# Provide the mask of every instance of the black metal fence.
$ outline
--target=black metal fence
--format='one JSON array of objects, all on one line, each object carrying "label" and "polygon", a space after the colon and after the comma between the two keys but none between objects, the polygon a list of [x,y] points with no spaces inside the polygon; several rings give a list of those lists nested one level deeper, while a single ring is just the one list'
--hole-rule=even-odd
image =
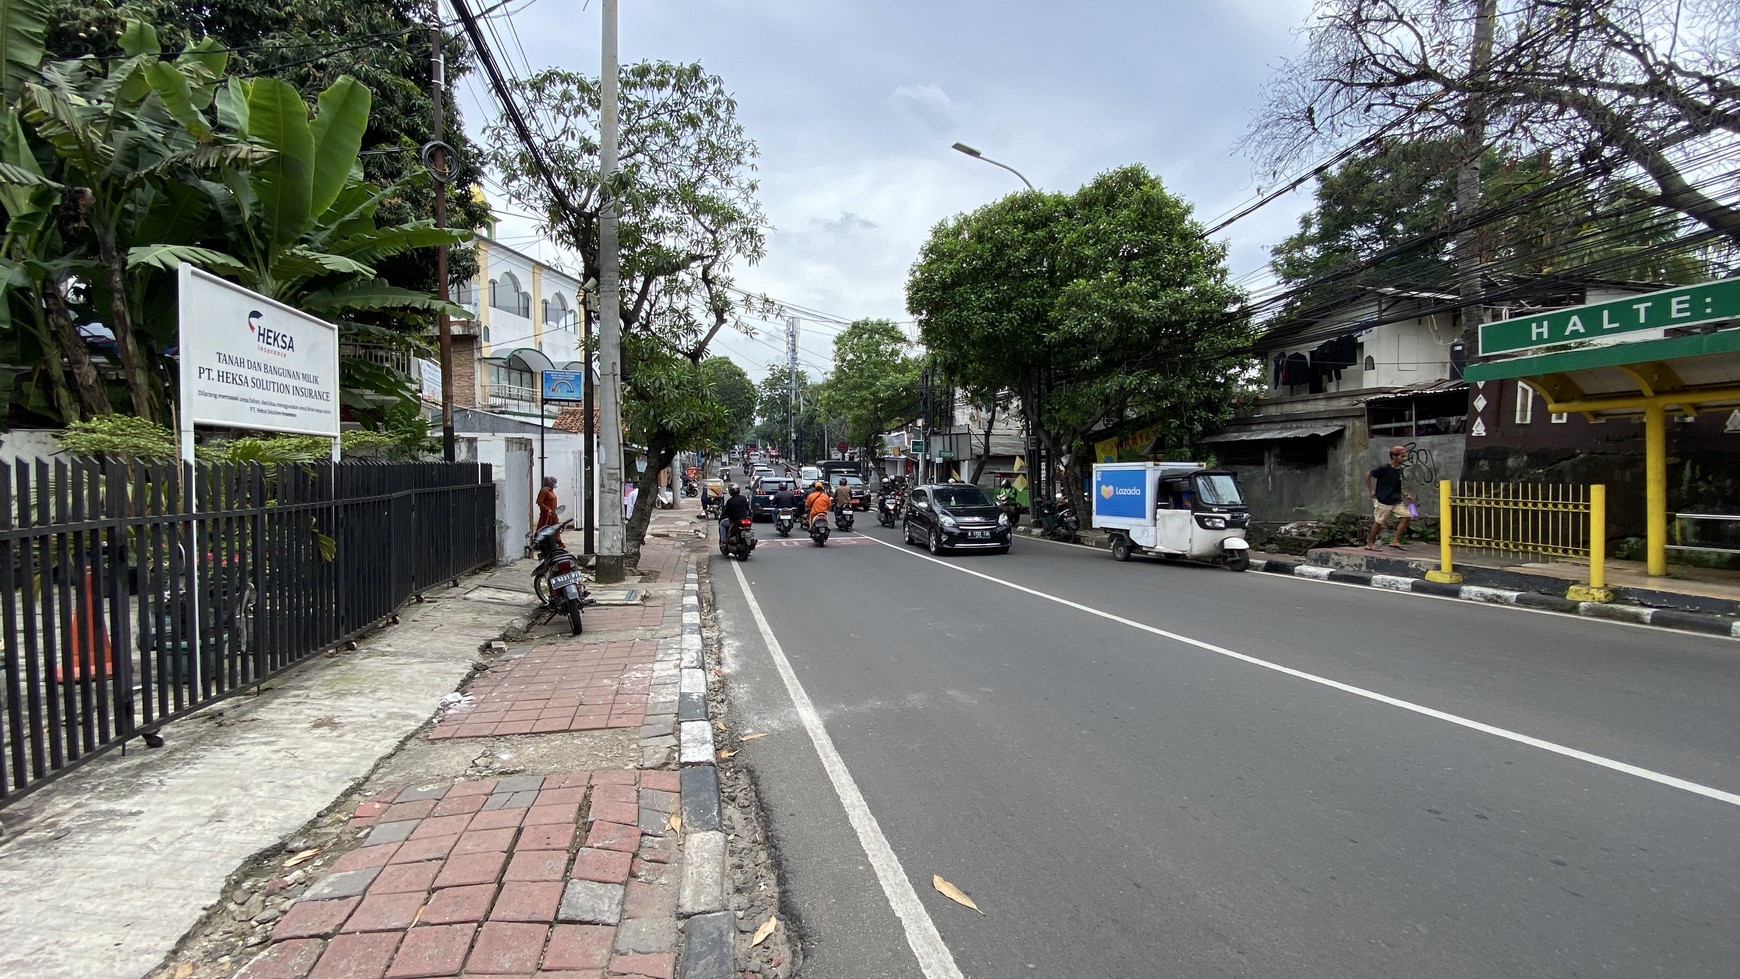
[{"label": "black metal fence", "polygon": [[488,466],[442,463],[354,463],[303,465],[158,464],[77,458],[0,465],[0,630],[6,641],[0,675],[0,807],[87,758],[274,675],[379,623],[413,596],[494,560],[495,493]]}]

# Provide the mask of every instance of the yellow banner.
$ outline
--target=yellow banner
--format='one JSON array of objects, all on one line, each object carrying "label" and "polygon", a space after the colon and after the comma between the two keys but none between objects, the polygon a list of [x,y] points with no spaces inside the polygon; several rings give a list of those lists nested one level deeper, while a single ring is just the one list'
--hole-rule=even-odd
[{"label": "yellow banner", "polygon": [[1145,457],[1144,450],[1162,434],[1163,425],[1157,424],[1122,437],[1109,439],[1095,443],[1095,461],[1102,463],[1142,461]]}]

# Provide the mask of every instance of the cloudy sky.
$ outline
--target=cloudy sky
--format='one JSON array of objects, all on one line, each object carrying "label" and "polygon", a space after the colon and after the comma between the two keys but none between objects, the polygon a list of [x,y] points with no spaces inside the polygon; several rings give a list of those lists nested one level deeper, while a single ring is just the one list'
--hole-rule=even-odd
[{"label": "cloudy sky", "polygon": [[[723,78],[760,153],[761,200],[774,229],[764,261],[739,271],[740,286],[825,317],[801,313],[800,362],[813,377],[828,370],[835,319],[888,318],[912,326],[904,304],[904,280],[920,246],[936,222],[1022,188],[1014,174],[950,150],[959,140],[1016,169],[1041,190],[1070,191],[1114,166],[1141,162],[1194,207],[1198,219],[1210,225],[1253,200],[1257,190],[1248,161],[1233,153],[1274,65],[1294,52],[1311,0],[1074,0],[621,0],[620,59],[696,61]],[[500,37],[497,59],[510,74],[554,65],[596,75],[599,67],[600,0],[513,0],[492,22]],[[1218,236],[1229,244],[1231,271],[1244,282],[1261,278],[1269,246],[1291,231],[1310,194],[1306,189],[1234,224]],[[758,379],[783,353],[783,328],[774,324],[717,345]],[[498,111],[479,74],[459,86],[458,98],[473,133]],[[510,245],[547,258],[557,254],[534,239],[530,222],[507,217],[499,233]]]}]

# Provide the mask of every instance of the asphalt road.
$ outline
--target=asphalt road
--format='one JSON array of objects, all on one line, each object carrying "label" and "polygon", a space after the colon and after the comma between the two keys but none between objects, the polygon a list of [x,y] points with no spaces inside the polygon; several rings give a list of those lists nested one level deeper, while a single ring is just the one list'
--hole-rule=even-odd
[{"label": "asphalt road", "polygon": [[[1300,579],[1146,561],[1117,564],[1105,552],[1021,539],[1010,554],[930,558],[869,516],[822,548],[756,525],[764,544],[742,565],[714,557],[710,571],[723,629],[733,730],[766,732],[736,756],[753,771],[806,957],[800,976],[1342,977],[1740,976],[1740,644],[1712,638]],[[986,913],[959,906],[932,889],[933,873],[963,888]]]}]

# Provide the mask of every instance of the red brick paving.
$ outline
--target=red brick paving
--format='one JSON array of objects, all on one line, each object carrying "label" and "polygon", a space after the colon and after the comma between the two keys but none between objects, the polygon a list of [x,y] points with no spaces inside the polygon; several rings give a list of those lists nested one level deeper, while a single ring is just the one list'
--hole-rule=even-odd
[{"label": "red brick paving", "polygon": [[[241,979],[424,979],[458,976],[540,979],[626,977],[666,978],[674,974],[675,954],[614,954],[616,927],[556,923],[565,881],[580,879],[625,885],[624,920],[673,914],[675,883],[656,884],[630,877],[637,868],[669,861],[674,839],[642,835],[636,825],[597,818],[600,806],[626,816],[641,793],[636,778],[647,788],[667,793],[675,774],[613,770],[516,779],[499,786],[493,782],[460,782],[429,798],[398,803],[390,796],[363,804],[352,828],[370,825],[395,806],[430,802],[408,842],[352,850],[325,870],[345,869],[347,858],[389,859],[363,897],[294,903],[275,929],[272,944],[240,974]],[[435,831],[505,813],[566,820],[444,834]],[[481,807],[514,805],[522,808],[482,808],[473,815],[441,810],[448,799],[472,800]],[[590,808],[590,821],[579,819]]]},{"label": "red brick paving", "polygon": [[472,684],[470,708],[448,714],[428,736],[435,739],[598,729],[608,727],[638,727],[643,722],[657,645],[655,640],[540,645],[520,657],[499,664]]}]

